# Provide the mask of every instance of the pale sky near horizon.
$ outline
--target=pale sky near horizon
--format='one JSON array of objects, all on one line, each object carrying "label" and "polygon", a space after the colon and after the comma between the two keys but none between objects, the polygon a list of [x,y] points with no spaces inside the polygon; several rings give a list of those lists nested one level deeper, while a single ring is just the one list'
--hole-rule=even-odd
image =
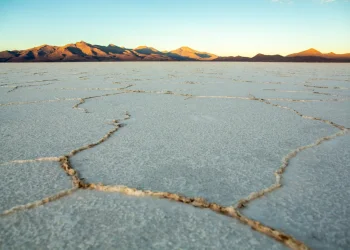
[{"label": "pale sky near horizon", "polygon": [[182,46],[188,46],[197,50],[209,52],[222,56],[229,55],[253,56],[258,53],[284,55],[308,49],[312,47],[323,52],[350,53],[350,0],[209,0],[176,0],[172,1],[164,0],[74,0],[0,0],[0,51],[18,49],[24,49],[44,44],[57,45],[63,45],[83,40],[92,44],[107,45],[111,43],[129,48],[145,45],[161,50],[172,50]]}]

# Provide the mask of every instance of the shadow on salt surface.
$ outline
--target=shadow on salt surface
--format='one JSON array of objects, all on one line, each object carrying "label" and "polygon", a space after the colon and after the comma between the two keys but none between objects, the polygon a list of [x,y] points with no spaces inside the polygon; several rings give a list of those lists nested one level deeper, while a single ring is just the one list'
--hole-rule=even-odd
[{"label": "shadow on salt surface", "polygon": [[282,157],[296,147],[309,144],[321,137],[337,132],[337,130],[320,122],[303,119],[291,112],[255,101],[216,99],[191,99],[185,100],[181,97],[166,95],[128,94],[86,102],[85,106],[96,115],[104,117],[118,110],[127,110],[131,115],[125,126],[106,142],[96,147],[72,157],[71,164],[90,182],[102,182],[106,184],[117,184],[157,191],[166,191],[180,193],[190,196],[201,196],[211,201],[226,205],[230,205],[251,193],[271,185],[275,181],[273,172],[280,166]]},{"label": "shadow on salt surface", "polygon": [[314,148],[306,150],[300,153],[291,162],[288,168],[288,172],[284,177],[285,184],[283,188],[272,193],[267,196],[252,202],[243,212],[252,219],[263,221],[263,223],[291,234],[314,249],[350,249],[350,243],[350,163],[349,165],[350,153],[349,146],[350,140],[350,136],[346,135],[324,143]]},{"label": "shadow on salt surface", "polygon": [[205,248],[212,249],[286,249],[283,245],[247,227],[232,219],[206,210],[202,210],[185,205],[158,199],[129,197],[114,193],[105,193],[93,191],[78,191],[69,196],[35,209],[19,212],[0,219],[0,237],[4,248],[11,247],[17,249],[40,248],[45,240],[47,249],[74,249],[78,248],[87,249],[93,248],[114,249],[201,249]]},{"label": "shadow on salt surface", "polygon": [[40,157],[47,157],[60,156],[84,145],[97,141],[109,131],[112,127],[108,123],[125,115],[121,112],[115,111],[111,113],[111,117],[107,115],[100,119],[96,119],[94,115],[87,114],[71,107],[78,101],[68,101],[57,103],[45,103],[25,105],[0,107],[0,133],[1,137],[0,150],[0,163],[16,160],[34,159]]},{"label": "shadow on salt surface", "polygon": [[72,188],[72,184],[69,176],[66,175],[57,162],[34,162],[30,163],[0,165],[0,214],[6,210],[19,205],[24,205],[28,203],[36,201],[55,194],[63,190]]}]

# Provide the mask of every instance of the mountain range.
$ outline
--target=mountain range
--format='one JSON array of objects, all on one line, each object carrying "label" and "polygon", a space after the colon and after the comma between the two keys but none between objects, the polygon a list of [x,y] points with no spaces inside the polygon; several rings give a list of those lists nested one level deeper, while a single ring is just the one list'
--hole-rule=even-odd
[{"label": "mountain range", "polygon": [[258,54],[253,57],[232,56],[222,57],[206,52],[197,51],[188,47],[183,47],[170,51],[160,51],[152,47],[142,46],[132,49],[120,47],[110,43],[108,46],[94,45],[81,41],[80,42],[59,46],[44,45],[24,50],[4,51],[0,52],[0,62],[61,62],[84,61],[230,61],[275,62],[350,62],[350,53],[344,54],[340,54],[330,53],[324,54],[314,49],[310,49],[285,56],[277,55],[270,55]]}]

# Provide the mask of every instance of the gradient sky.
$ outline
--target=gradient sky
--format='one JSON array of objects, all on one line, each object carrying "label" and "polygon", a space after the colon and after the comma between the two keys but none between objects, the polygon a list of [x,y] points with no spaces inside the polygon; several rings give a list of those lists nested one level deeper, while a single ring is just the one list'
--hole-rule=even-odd
[{"label": "gradient sky", "polygon": [[152,46],[160,50],[171,50],[183,46],[188,46],[201,51],[205,51],[220,55],[239,55],[252,56],[258,53],[271,54],[279,53],[283,55],[304,50],[313,47],[323,52],[350,53],[350,0],[201,0],[98,0],[0,0],[0,50],[25,49],[43,44],[62,45],[83,40],[92,44],[107,45],[111,43],[120,46],[132,48],[142,45]]}]

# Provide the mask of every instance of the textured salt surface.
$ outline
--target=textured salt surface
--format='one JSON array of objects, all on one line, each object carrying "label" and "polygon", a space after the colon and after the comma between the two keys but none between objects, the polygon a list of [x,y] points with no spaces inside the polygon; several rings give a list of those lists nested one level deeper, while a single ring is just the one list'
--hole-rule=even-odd
[{"label": "textured salt surface", "polygon": [[273,172],[279,167],[282,157],[297,146],[309,144],[319,138],[336,132],[336,129],[322,123],[303,119],[289,111],[274,107],[270,108],[265,104],[254,101],[219,99],[191,99],[185,100],[181,97],[166,95],[155,96],[151,95],[140,94],[136,95],[121,95],[116,98],[106,98],[102,100],[92,100],[82,106],[95,113],[111,116],[118,110],[128,110],[132,116],[118,134],[98,147],[83,152],[72,158],[72,163],[79,172],[90,182],[102,182],[106,184],[120,184],[139,188],[180,193],[192,196],[201,196],[213,202],[217,202],[224,205],[231,205],[235,203],[241,198],[274,182]]},{"label": "textured salt surface", "polygon": [[249,207],[244,210],[245,214],[255,219],[260,220],[275,228],[281,229],[295,236],[306,243],[312,248],[317,249],[349,249],[350,245],[350,232],[349,228],[350,222],[350,165],[349,161],[350,157],[350,152],[349,148],[350,140],[350,136],[347,135],[325,143],[315,148],[302,152],[292,161],[288,171],[284,178],[285,188],[279,190],[251,203]]},{"label": "textured salt surface", "polygon": [[[45,248],[107,248],[200,249],[244,249],[279,248],[308,249],[298,239],[317,249],[349,249],[349,210],[347,161],[349,144],[347,130],[349,126],[350,74],[348,64],[207,63],[34,63],[30,64],[3,64],[0,70],[0,170],[1,175],[0,248],[37,248],[47,241]],[[75,191],[77,188],[119,192],[138,197],[131,197],[86,190]],[[223,207],[236,204],[241,212],[263,224],[243,216],[232,207]],[[270,229],[262,224],[273,226],[289,234]],[[238,221],[244,222],[255,228],[256,232]],[[115,187],[107,187],[95,183],[109,184]],[[208,203],[197,196],[219,204]],[[113,185],[126,185],[132,188],[117,187]],[[286,165],[285,171],[277,169]]]},{"label": "textured salt surface", "polygon": [[40,157],[46,157],[59,156],[73,149],[88,143],[105,134],[109,129],[110,125],[106,124],[112,120],[105,117],[105,119],[97,120],[93,117],[73,109],[72,106],[79,101],[68,101],[66,102],[44,103],[39,103],[27,105],[18,105],[1,107],[0,116],[1,149],[0,162],[23,159],[32,159]]},{"label": "textured salt surface", "polygon": [[211,249],[285,249],[282,245],[265,236],[258,233],[227,217],[203,210],[171,202],[149,198],[135,198],[112,193],[104,193],[96,191],[80,191],[69,196],[33,210],[16,213],[0,220],[2,247],[9,249],[35,249],[43,247],[50,249],[94,249],[98,248],[111,249]]},{"label": "textured salt surface", "polygon": [[349,102],[331,102],[309,103],[287,103],[283,102],[273,101],[273,103],[284,105],[297,110],[302,113],[306,115],[323,118],[324,119],[330,120],[336,123],[341,124],[346,127],[350,129],[350,121]]},{"label": "textured salt surface", "polygon": [[31,163],[19,164],[11,163],[13,164],[0,165],[0,190],[1,188],[0,197],[0,213],[3,211],[19,205],[25,204],[33,201],[40,200],[47,196],[55,194],[63,190],[71,188],[72,186],[70,178],[59,168],[59,164],[56,162],[33,162]]}]

